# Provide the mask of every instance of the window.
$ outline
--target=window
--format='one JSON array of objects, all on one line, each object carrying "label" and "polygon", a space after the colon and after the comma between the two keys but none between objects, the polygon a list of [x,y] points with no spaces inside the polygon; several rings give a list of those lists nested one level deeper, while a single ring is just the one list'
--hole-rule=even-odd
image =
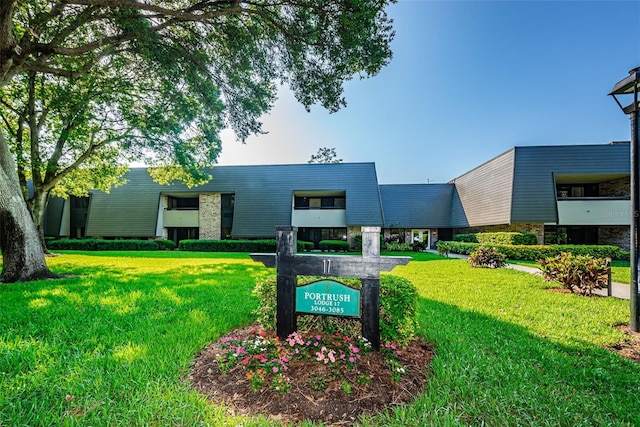
[{"label": "window", "polygon": [[199,209],[199,197],[181,198],[169,196],[168,199],[168,204],[167,208],[170,210],[178,209],[187,210],[195,210]]},{"label": "window", "polygon": [[344,196],[326,196],[322,197],[302,196],[295,196],[294,201],[294,209],[345,209],[346,205],[346,201]]},{"label": "window", "polygon": [[87,209],[89,206],[89,197],[81,197],[71,196],[72,208],[77,209]]},{"label": "window", "polygon": [[199,228],[195,227],[168,227],[167,229],[168,239],[174,241],[177,245],[181,240],[192,239],[199,239]]},{"label": "window", "polygon": [[557,196],[559,199],[568,198],[595,197],[599,197],[599,188],[598,184],[557,184]]}]

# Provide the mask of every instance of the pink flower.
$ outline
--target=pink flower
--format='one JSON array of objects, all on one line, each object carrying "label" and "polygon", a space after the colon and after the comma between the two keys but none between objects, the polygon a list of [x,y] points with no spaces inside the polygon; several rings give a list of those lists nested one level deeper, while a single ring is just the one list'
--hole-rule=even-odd
[{"label": "pink flower", "polygon": [[356,359],[353,357],[349,357],[349,362],[354,363],[355,363]]},{"label": "pink flower", "polygon": [[279,368],[274,366],[272,369],[273,372],[276,373],[279,371]]},{"label": "pink flower", "polygon": [[241,363],[244,365],[247,365],[249,363],[250,357],[246,357],[248,358],[243,359]]}]

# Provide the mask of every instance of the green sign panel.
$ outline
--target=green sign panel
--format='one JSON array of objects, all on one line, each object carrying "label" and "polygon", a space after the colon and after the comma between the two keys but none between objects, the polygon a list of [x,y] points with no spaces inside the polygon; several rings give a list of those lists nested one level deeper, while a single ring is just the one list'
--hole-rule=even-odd
[{"label": "green sign panel", "polygon": [[300,286],[296,288],[296,312],[301,313],[307,313],[325,315],[348,316],[360,317],[360,291],[349,287],[341,283],[330,280],[322,280],[306,285]]}]

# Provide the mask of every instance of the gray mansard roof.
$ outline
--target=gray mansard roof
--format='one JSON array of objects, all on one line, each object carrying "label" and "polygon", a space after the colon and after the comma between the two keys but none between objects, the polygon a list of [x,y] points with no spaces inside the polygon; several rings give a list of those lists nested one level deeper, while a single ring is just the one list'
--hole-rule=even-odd
[{"label": "gray mansard roof", "polygon": [[170,194],[229,193],[235,193],[233,228],[233,237],[275,237],[275,225],[289,225],[291,221],[292,200],[294,192],[333,191],[344,191],[346,195],[346,221],[348,226],[383,226],[383,217],[374,163],[339,163],[331,164],[267,165],[249,166],[218,166],[206,171],[213,177],[208,183],[191,189],[182,184],[166,186],[153,182],[146,168],[131,169],[125,176],[128,184],[112,189],[109,194],[96,191],[92,192],[87,227],[87,236],[154,236],[161,194]]},{"label": "gray mansard roof", "polygon": [[385,228],[431,228],[440,227],[445,228],[450,227],[450,214],[454,188],[453,184],[402,184],[398,185],[381,185],[380,189],[385,221]]},{"label": "gray mansard roof", "polygon": [[514,147],[472,170],[451,181],[456,187],[452,210],[452,226],[459,227],[517,223],[553,223],[557,221],[555,183],[566,179],[576,183],[602,182],[627,176],[630,172],[629,142],[618,142],[606,144]]}]

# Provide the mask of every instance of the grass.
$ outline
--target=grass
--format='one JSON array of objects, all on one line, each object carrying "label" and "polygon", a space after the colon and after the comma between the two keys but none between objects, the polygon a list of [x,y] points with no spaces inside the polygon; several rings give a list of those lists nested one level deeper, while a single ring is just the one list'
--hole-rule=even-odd
[{"label": "grass", "polygon": [[[278,424],[258,418],[234,418],[190,389],[184,376],[199,350],[230,329],[251,323],[257,302],[251,293],[256,278],[269,272],[243,254],[229,255],[169,252],[155,253],[69,253],[47,260],[55,272],[82,275],[54,281],[0,285],[0,425],[166,425],[265,426]],[[411,280],[419,288],[419,335],[435,344],[436,356],[432,363],[428,388],[414,403],[361,421],[364,426],[449,425],[640,425],[637,400],[640,389],[640,367],[603,348],[625,338],[613,325],[629,322],[628,301],[606,298],[588,298],[548,291],[541,278],[508,269],[493,270],[473,269],[464,260],[444,259],[436,255],[408,253],[417,260],[392,272]]]}]

